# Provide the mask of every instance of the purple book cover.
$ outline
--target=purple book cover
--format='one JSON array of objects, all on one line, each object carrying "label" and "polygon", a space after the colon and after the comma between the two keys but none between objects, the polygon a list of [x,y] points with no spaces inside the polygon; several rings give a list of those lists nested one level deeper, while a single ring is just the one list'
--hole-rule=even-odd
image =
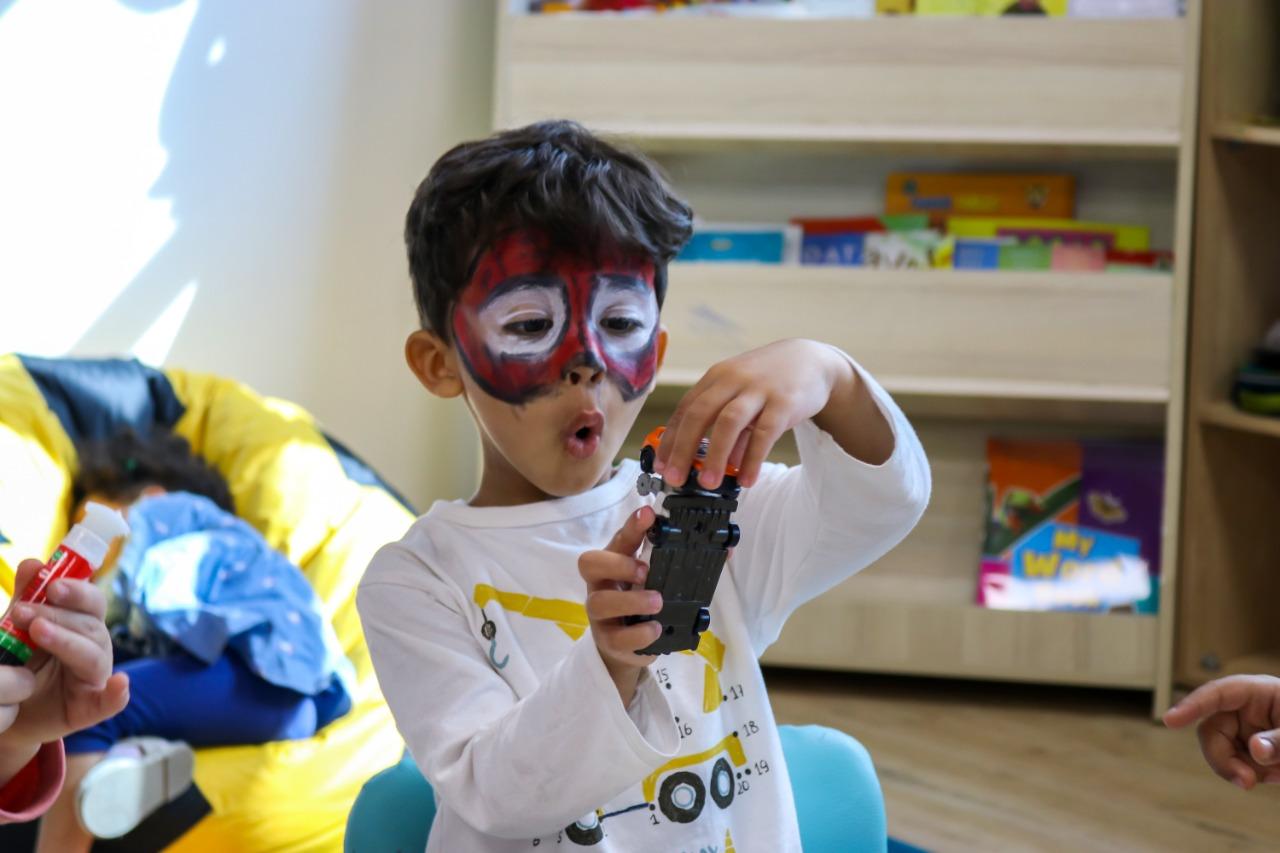
[{"label": "purple book cover", "polygon": [[[1151,577],[1160,575],[1161,524],[1163,503],[1164,451],[1162,443],[1138,441],[1084,441],[1079,512],[1079,525],[1139,539],[1141,557],[1148,562]],[[1155,586],[1151,600],[1138,607],[1139,612],[1152,612],[1156,606]]]}]

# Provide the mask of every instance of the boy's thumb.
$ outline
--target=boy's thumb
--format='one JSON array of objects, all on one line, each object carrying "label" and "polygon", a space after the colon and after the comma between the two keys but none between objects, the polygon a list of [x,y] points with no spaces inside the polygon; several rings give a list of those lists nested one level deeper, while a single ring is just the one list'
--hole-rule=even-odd
[{"label": "boy's thumb", "polygon": [[634,557],[644,540],[646,533],[657,515],[651,507],[644,506],[629,516],[625,524],[614,536],[605,550],[623,554]]},{"label": "boy's thumb", "polygon": [[1275,765],[1280,764],[1280,729],[1257,733],[1249,739],[1249,750],[1252,757],[1259,765]]}]

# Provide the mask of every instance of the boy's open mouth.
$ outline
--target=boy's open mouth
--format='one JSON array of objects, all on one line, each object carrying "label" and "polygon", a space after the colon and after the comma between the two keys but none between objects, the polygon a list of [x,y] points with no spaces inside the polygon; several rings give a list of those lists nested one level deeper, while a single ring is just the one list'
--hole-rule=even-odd
[{"label": "boy's open mouth", "polygon": [[595,453],[599,446],[604,422],[603,415],[597,411],[589,411],[581,414],[572,421],[564,435],[564,444],[568,453],[576,459],[587,459]]}]

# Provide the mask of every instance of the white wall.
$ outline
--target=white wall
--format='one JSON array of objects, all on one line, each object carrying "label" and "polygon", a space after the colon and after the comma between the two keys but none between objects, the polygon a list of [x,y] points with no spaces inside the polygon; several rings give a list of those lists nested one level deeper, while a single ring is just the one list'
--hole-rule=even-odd
[{"label": "white wall", "polygon": [[313,411],[329,431],[359,452],[423,509],[435,497],[465,495],[474,483],[476,453],[472,427],[460,403],[431,400],[404,367],[401,344],[415,322],[401,236],[403,216],[415,187],[435,158],[453,143],[488,132],[495,5],[486,0],[356,3],[349,0],[275,0],[271,3],[139,0],[0,0],[0,235],[0,349],[49,355],[142,353],[167,364],[234,376],[269,394],[290,398]]}]

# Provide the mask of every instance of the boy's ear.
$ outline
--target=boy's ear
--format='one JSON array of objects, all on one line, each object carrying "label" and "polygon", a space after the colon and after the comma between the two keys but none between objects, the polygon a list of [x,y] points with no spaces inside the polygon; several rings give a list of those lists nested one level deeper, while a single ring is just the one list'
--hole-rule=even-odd
[{"label": "boy's ear", "polygon": [[655,372],[660,371],[664,363],[667,346],[669,338],[668,331],[664,324],[659,326],[657,342],[657,366]]},{"label": "boy's ear", "polygon": [[464,390],[458,367],[457,355],[436,333],[426,330],[417,330],[410,334],[405,345],[406,363],[422,385],[432,394],[444,398],[458,397]]}]

